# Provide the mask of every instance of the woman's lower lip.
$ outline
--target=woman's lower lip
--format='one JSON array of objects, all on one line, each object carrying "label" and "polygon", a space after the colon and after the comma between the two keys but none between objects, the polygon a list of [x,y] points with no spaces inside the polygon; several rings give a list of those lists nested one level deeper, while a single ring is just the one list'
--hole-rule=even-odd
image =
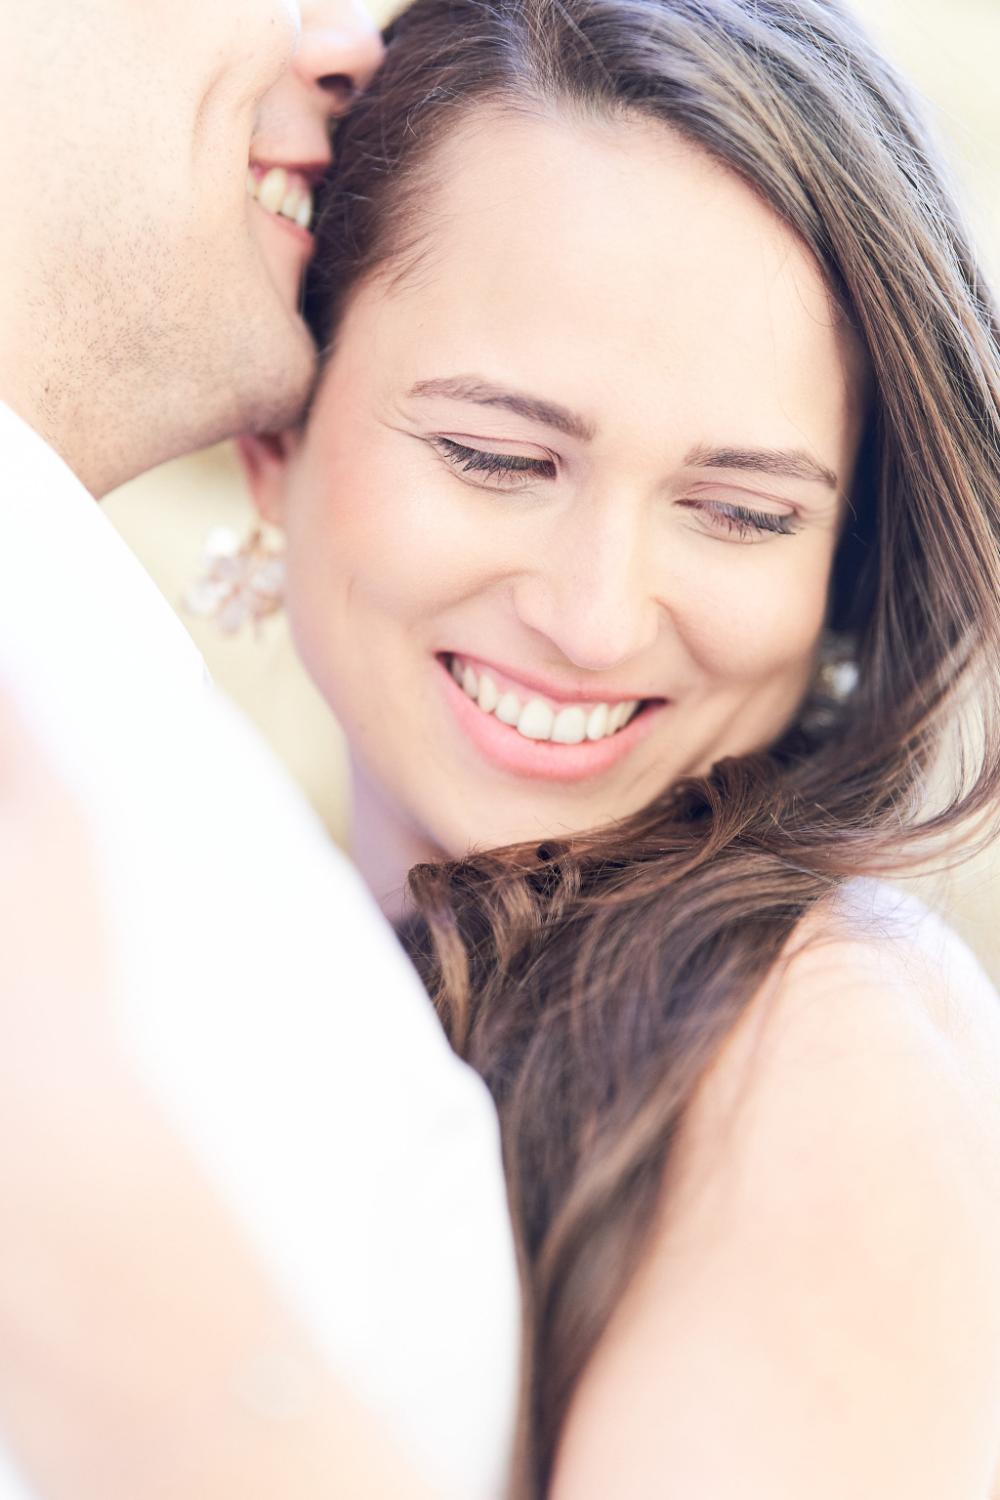
[{"label": "woman's lower lip", "polygon": [[529,740],[478,707],[455,681],[446,663],[438,659],[442,690],[461,729],[483,759],[499,769],[523,778],[564,782],[580,781],[602,774],[627,756],[648,734],[662,705],[651,705],[635,717],[625,728],[602,740],[571,745]]}]

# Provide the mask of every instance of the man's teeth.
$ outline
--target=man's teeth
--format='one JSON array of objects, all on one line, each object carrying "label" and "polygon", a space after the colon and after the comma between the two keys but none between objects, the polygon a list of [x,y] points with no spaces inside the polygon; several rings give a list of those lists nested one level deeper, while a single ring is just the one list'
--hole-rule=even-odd
[{"label": "man's teeth", "polygon": [[260,177],[251,169],[247,172],[247,193],[267,212],[284,217],[304,229],[309,229],[313,218],[314,202],[312,191],[305,179],[278,167],[273,167]]},{"label": "man's teeth", "polygon": [[640,708],[640,699],[613,704],[599,703],[590,706],[572,705],[556,710],[537,696],[524,701],[512,690],[502,692],[488,672],[477,673],[473,667],[452,656],[451,673],[468,697],[485,713],[491,714],[527,739],[565,744],[579,744],[586,740],[594,742],[611,736],[630,722]]}]

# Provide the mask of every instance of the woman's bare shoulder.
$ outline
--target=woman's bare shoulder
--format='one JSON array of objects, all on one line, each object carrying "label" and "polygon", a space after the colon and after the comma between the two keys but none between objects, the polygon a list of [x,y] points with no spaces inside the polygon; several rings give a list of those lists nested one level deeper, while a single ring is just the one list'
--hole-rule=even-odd
[{"label": "woman's bare shoulder", "polygon": [[758,1162],[777,1173],[784,1157],[776,1144],[817,1128],[810,1178],[826,1172],[832,1184],[844,1149],[865,1149],[872,1159],[882,1149],[903,1176],[908,1169],[907,1135],[980,1170],[993,1202],[1000,1205],[1000,998],[976,959],[955,933],[916,899],[880,882],[858,880],[814,911],[800,926],[721,1051],[694,1101],[680,1155],[682,1169],[690,1157],[688,1179],[702,1185],[713,1175],[710,1164],[737,1161],[759,1132],[770,1139]]},{"label": "woman's bare shoulder", "polygon": [[756,998],[746,1019],[747,1033],[761,1035],[774,1019],[779,1033],[796,1034],[839,1048],[854,1038],[886,1046],[899,1057],[911,1054],[954,1066],[972,1101],[996,1106],[996,1125],[1000,1142],[1000,996],[971,950],[940,917],[910,893],[876,880],[856,880],[814,910],[793,935],[778,966]]},{"label": "woman's bare shoulder", "polygon": [[859,1139],[891,1150],[893,1122],[980,1166],[995,1203],[1000,1204],[1000,997],[971,951],[939,917],[910,895],[881,882],[857,880],[812,912],[791,938],[781,958],[729,1038],[703,1084],[690,1117],[691,1150],[698,1156],[725,1153],[726,1134],[742,1111],[784,1133],[797,1132],[821,1100],[830,1111],[827,1136],[815,1161],[820,1167],[838,1137],[846,1139],[851,1121]]},{"label": "woman's bare shoulder", "polygon": [[[693,1101],[668,1174],[663,1206],[647,1257],[581,1388],[570,1423],[557,1500],[588,1500],[615,1471],[618,1496],[641,1500],[678,1484],[678,1493],[826,1497],[845,1493],[983,1496],[985,1470],[1000,1443],[1000,1295],[994,1270],[1000,1258],[1000,1001],[966,948],[916,902],[859,882],[804,923],[724,1046]],[[708,1428],[728,1433],[725,1446],[701,1440]],[[622,1444],[622,1410],[633,1411],[628,1443]]]}]

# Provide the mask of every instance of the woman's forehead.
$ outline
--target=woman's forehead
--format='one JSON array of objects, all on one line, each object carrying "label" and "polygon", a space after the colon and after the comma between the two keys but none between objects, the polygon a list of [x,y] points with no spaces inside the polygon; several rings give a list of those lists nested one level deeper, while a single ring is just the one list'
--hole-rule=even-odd
[{"label": "woman's forehead", "polygon": [[535,389],[548,384],[586,404],[589,392],[605,411],[614,392],[633,407],[638,394],[653,408],[701,400],[773,417],[778,409],[795,421],[840,422],[864,364],[813,256],[788,226],[736,175],[659,123],[629,120],[599,123],[492,113],[456,130],[427,165],[431,186],[419,259],[412,273],[379,288],[388,338],[419,346],[456,370],[480,369],[484,351],[506,370],[517,366]]}]

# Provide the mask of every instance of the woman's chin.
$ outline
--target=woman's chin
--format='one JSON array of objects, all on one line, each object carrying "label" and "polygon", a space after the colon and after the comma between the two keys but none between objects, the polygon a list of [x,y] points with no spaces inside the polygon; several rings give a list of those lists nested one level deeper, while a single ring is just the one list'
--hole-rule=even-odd
[{"label": "woman's chin", "polygon": [[523,845],[535,845],[549,841],[576,837],[594,832],[614,821],[615,816],[595,811],[593,816],[570,819],[554,815],[548,819],[537,811],[500,821],[484,812],[482,819],[466,818],[460,826],[437,827],[429,832],[429,840],[442,851],[440,859],[457,860]]}]

